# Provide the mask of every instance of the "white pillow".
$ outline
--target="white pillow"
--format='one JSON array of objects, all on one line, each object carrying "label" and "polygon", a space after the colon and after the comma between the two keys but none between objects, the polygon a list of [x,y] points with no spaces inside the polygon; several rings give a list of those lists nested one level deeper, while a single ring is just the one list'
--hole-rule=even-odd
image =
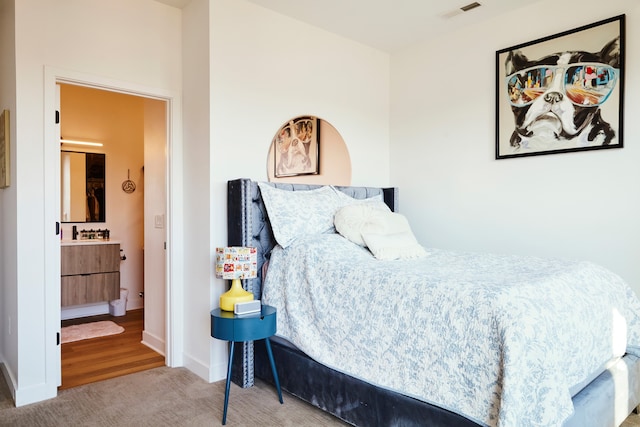
[{"label": "white pillow", "polygon": [[428,255],[425,249],[416,241],[415,237],[411,231],[387,234],[367,233],[363,233],[363,238],[372,254],[378,259],[383,260],[391,260],[420,258]]},{"label": "white pillow", "polygon": [[344,237],[354,243],[364,247],[366,245],[362,237],[362,228],[369,224],[383,222],[383,219],[378,217],[391,212],[390,208],[383,202],[379,200],[364,199],[357,203],[350,204],[339,209],[335,214],[334,223],[336,230]]},{"label": "white pillow", "polygon": [[340,204],[340,201],[331,186],[325,186],[311,190],[299,190],[293,191],[278,189],[266,183],[259,182],[258,185],[264,202],[275,239],[279,245],[285,248],[298,238],[302,236],[311,234],[334,233],[333,217]]},{"label": "white pillow", "polygon": [[368,248],[377,259],[384,260],[409,259],[423,257],[429,255],[426,251],[417,241],[411,230],[407,219],[401,214],[391,212],[376,216],[377,221],[371,221],[361,228],[362,238]]}]

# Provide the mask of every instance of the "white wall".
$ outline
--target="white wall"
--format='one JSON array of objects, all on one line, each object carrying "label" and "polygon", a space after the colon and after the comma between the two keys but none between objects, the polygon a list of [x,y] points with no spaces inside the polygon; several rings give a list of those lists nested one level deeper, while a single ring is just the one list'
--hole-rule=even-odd
[{"label": "white wall", "polygon": [[[211,223],[208,262],[208,278],[212,277],[213,248],[227,243],[226,210],[226,181],[242,177],[267,181],[266,163],[271,140],[283,122],[300,115],[315,115],[331,123],[344,138],[352,161],[352,184],[357,185],[387,185],[389,181],[388,143],[389,79],[389,56],[383,53],[260,7],[243,0],[211,0],[211,75],[210,195]],[[227,355],[214,340],[211,354],[212,378],[223,378]],[[214,277],[209,308],[218,307],[218,298],[228,284]],[[198,354],[204,354],[210,349],[202,347]]]},{"label": "white wall", "polygon": [[[183,363],[205,378],[223,379],[227,357],[224,344],[210,338],[209,314],[227,284],[213,278],[212,255],[215,247],[226,243],[226,180],[241,177],[266,179],[265,165],[272,136],[283,122],[294,116],[312,114],[327,120],[342,134],[353,160],[353,184],[388,185],[388,158],[389,59],[387,55],[242,1],[194,0],[186,7],[181,25],[179,10],[145,0],[86,1],[74,0],[52,3],[42,0],[25,0],[16,6],[17,81],[16,88],[21,107],[18,113],[17,131],[21,138],[16,164],[18,193],[15,208],[20,219],[14,223],[19,243],[9,244],[5,251],[16,254],[16,282],[4,289],[5,295],[18,294],[16,333],[26,338],[14,352],[12,342],[6,348],[16,356],[5,358],[19,405],[55,395],[54,369],[47,361],[46,337],[51,326],[43,329],[47,316],[32,308],[47,305],[45,271],[57,263],[46,250],[57,246],[56,236],[48,232],[48,217],[38,218],[45,207],[54,172],[45,160],[47,151],[43,111],[43,68],[66,70],[72,75],[93,76],[180,93],[184,69],[184,146],[173,146],[169,166],[187,172],[183,187],[171,187],[171,206],[190,220],[173,228],[170,240],[184,242],[185,251],[175,257],[169,273],[178,276],[185,285],[169,296],[178,317],[184,308],[184,334],[179,332],[168,338],[179,347],[184,343],[184,355],[173,355],[174,363]],[[181,121],[173,124],[169,132],[181,131]],[[255,154],[239,161],[238,154]],[[182,36],[184,41],[184,55],[180,61]],[[183,182],[174,176],[174,186]]]},{"label": "white wall", "polygon": [[[210,177],[211,173],[210,156],[210,130],[212,119],[210,113],[210,73],[209,40],[210,12],[208,0],[192,0],[183,11],[183,61],[184,83],[183,90],[184,142],[183,153],[186,170],[183,192],[183,207],[187,220],[184,225],[184,252],[185,264],[184,281],[192,286],[185,287],[184,300],[185,329],[182,337],[185,346],[184,365],[203,378],[209,380],[220,379],[220,366],[213,374],[211,368],[212,361],[225,365],[224,356],[226,347],[220,342],[214,342],[210,335],[210,312],[213,302],[212,269],[210,212],[214,203],[211,198]],[[215,353],[218,357],[212,357],[211,352]]]},{"label": "white wall", "polygon": [[[640,295],[640,266],[636,258],[640,250],[640,194],[638,190],[640,154],[639,138],[640,86],[635,76],[640,72],[640,53],[637,48],[640,37],[640,6],[636,0],[584,1],[577,7],[574,3],[547,0],[407,49],[392,57],[391,160],[391,182],[400,188],[400,208],[407,214],[420,241],[427,246],[481,251],[502,252],[592,260],[618,272]],[[626,12],[626,79],[625,83],[624,148],[501,160],[494,160],[495,102],[495,54],[498,50],[618,15]]]},{"label": "white wall", "polygon": [[55,316],[49,310],[56,297],[54,290],[55,274],[47,274],[59,270],[58,236],[54,234],[55,213],[51,209],[57,170],[46,153],[55,152],[57,144],[49,131],[49,119],[45,122],[45,114],[44,95],[52,89],[43,85],[47,66],[117,82],[128,82],[132,86],[148,88],[150,93],[162,91],[168,94],[180,94],[181,84],[181,27],[179,10],[150,0],[114,0],[107,3],[99,0],[70,0],[59,2],[40,0],[21,0],[15,4],[16,86],[17,109],[16,113],[15,188],[17,200],[14,207],[17,218],[13,224],[17,239],[4,245],[5,253],[15,254],[15,282],[2,284],[6,295],[16,294],[14,327],[18,336],[17,345],[10,339],[6,367],[14,380],[10,386],[14,390],[17,406],[56,395],[57,375],[51,356],[57,350],[54,344]]}]

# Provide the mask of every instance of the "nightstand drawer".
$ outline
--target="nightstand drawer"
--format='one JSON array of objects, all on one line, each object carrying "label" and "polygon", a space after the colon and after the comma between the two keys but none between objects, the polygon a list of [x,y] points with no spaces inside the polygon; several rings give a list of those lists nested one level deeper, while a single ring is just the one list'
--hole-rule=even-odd
[{"label": "nightstand drawer", "polygon": [[250,341],[262,339],[275,335],[277,326],[276,319],[276,309],[270,306],[263,305],[260,313],[244,315],[237,315],[232,312],[216,309],[211,312],[211,333],[212,337],[224,340],[237,342],[242,341]]}]

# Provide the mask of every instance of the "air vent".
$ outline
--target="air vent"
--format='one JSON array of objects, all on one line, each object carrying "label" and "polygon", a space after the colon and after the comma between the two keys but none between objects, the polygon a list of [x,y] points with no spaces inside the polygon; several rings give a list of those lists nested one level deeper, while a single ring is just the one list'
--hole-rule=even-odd
[{"label": "air vent", "polygon": [[480,6],[481,6],[481,4],[477,2],[473,2],[473,3],[468,4],[459,8],[455,9],[450,12],[446,13],[442,15],[443,18],[448,19],[452,18],[465,12],[467,12]]},{"label": "air vent", "polygon": [[480,6],[481,6],[481,4],[477,2],[474,2],[460,8],[463,12],[467,12]]}]

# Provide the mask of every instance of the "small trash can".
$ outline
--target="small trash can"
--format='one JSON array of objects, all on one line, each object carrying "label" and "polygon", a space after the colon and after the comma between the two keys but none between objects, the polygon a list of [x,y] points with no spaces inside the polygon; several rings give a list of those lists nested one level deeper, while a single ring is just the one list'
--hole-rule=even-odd
[{"label": "small trash can", "polygon": [[124,316],[126,313],[126,305],[128,294],[128,290],[125,288],[120,288],[120,298],[112,301],[109,304],[109,313],[113,316]]}]

